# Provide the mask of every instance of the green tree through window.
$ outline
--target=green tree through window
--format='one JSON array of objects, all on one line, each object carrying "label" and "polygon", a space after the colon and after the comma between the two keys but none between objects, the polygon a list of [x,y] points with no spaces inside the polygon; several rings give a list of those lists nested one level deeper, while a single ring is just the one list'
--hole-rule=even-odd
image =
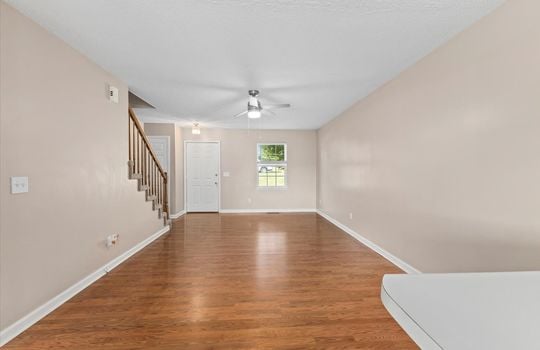
[{"label": "green tree through window", "polygon": [[285,161],[285,144],[263,144],[259,146],[259,153],[258,157],[259,161],[263,162],[274,161]]}]

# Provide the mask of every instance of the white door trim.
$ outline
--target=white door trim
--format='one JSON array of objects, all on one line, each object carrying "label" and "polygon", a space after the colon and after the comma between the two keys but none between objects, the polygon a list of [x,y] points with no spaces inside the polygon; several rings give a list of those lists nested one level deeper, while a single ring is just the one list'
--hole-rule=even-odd
[{"label": "white door trim", "polygon": [[222,179],[221,172],[221,141],[211,141],[213,140],[205,141],[200,141],[184,140],[184,144],[183,175],[184,197],[184,209],[185,213],[188,213],[187,200],[187,144],[192,143],[214,143],[218,145],[218,153],[219,151],[218,164],[218,212],[221,212],[221,177]]}]

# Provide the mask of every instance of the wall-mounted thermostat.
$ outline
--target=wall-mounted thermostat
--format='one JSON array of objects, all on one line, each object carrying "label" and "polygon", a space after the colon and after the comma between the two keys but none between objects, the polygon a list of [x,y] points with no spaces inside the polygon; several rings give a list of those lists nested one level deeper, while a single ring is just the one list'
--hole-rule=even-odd
[{"label": "wall-mounted thermostat", "polygon": [[28,177],[24,176],[22,177],[11,177],[11,193],[14,194],[25,193],[29,192],[29,190]]},{"label": "wall-mounted thermostat", "polygon": [[109,86],[109,99],[111,102],[118,103],[119,99],[119,92],[118,88],[113,86]]}]

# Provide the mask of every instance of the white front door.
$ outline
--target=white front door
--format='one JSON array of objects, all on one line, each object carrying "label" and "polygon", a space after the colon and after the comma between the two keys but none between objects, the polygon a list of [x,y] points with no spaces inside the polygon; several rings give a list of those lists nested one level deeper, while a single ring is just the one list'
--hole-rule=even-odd
[{"label": "white front door", "polygon": [[186,142],[186,207],[188,212],[215,212],[219,211],[219,178],[220,145],[216,142]]}]

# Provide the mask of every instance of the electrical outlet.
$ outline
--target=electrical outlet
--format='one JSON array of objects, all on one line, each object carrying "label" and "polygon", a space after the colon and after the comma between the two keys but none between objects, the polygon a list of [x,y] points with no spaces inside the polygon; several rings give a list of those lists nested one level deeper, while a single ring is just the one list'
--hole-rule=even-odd
[{"label": "electrical outlet", "polygon": [[353,218],[353,213],[349,213],[349,219],[352,220]]},{"label": "electrical outlet", "polygon": [[115,245],[117,245],[119,238],[119,234],[112,234],[107,237],[107,242],[106,244],[109,248]]},{"label": "electrical outlet", "polygon": [[252,199],[250,198],[247,199],[248,203],[252,203]]}]

